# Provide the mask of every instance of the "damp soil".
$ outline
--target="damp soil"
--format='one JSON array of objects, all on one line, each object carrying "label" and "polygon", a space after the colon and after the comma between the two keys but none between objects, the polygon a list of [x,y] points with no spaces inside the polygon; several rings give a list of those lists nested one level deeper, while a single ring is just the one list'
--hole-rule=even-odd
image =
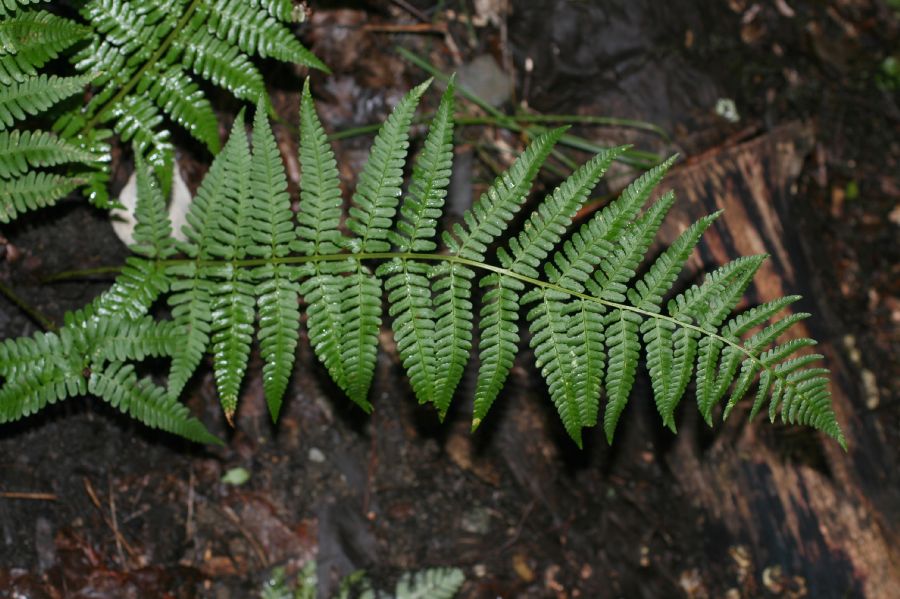
[{"label": "damp soil", "polygon": [[[461,567],[468,578],[460,597],[876,597],[900,571],[861,574],[851,563],[761,542],[697,500],[686,481],[711,447],[727,446],[747,425],[701,428],[690,405],[679,413],[679,441],[659,423],[645,376],[641,373],[612,448],[593,430],[580,451],[566,437],[528,351],[523,351],[492,414],[476,434],[470,434],[472,375],[469,371],[445,422],[415,403],[389,334],[385,330],[371,397],[376,409],[370,418],[355,409],[330,381],[303,338],[281,420],[271,425],[262,397],[259,355],[253,354],[234,430],[224,423],[208,363],[189,384],[185,402],[227,444],[203,448],[145,429],[91,398],[71,399],[0,431],[0,597],[255,598],[276,567],[292,573],[315,558],[324,589],[333,589],[342,577],[363,568],[384,588],[405,571],[438,566]],[[686,2],[538,0],[534,2],[384,2],[355,6],[312,2],[311,20],[298,31],[335,73],[311,79],[327,130],[338,131],[380,121],[408,87],[427,76],[395,51],[403,45],[448,72],[482,62],[503,75],[478,84],[483,94],[496,93],[503,109],[641,119],[662,127],[669,138],[631,129],[574,127],[574,132],[602,145],[625,143],[661,155],[678,152],[689,162],[799,121],[814,131],[780,213],[805,266],[803,290],[823,308],[814,329],[851,367],[844,385],[853,417],[878,431],[871,441],[880,461],[857,473],[862,495],[884,538],[897,540],[900,443],[898,387],[898,228],[900,224],[900,81],[885,80],[880,65],[898,46],[898,16],[879,0]],[[55,323],[109,286],[104,278],[45,283],[55,273],[122,263],[127,254],[104,214],[72,199],[1,228],[0,282]],[[521,135],[484,125],[461,130],[450,206],[459,214],[525,140]],[[762,425],[754,440],[781,465],[830,474],[835,465],[818,436]],[[296,120],[303,71],[266,63],[275,106],[282,119],[276,130],[296,198]],[[353,182],[372,137],[357,136],[335,143],[344,185]],[[0,338],[27,335],[40,329],[35,321],[9,301],[0,298]],[[179,161],[191,187],[196,189],[210,158],[181,135]],[[599,195],[615,192],[636,172],[620,165]],[[127,153],[116,152],[114,181],[121,187],[131,170]],[[224,473],[244,467],[250,480],[238,486],[222,483]],[[733,100],[738,120],[729,120],[715,109],[721,99]],[[223,132],[238,106],[220,97]],[[761,527],[780,521],[774,503]],[[539,183],[546,190],[559,180],[550,172]]]}]

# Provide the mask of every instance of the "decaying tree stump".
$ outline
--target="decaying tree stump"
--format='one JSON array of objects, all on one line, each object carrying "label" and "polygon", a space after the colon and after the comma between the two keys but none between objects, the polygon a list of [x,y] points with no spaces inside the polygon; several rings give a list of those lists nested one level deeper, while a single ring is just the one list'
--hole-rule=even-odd
[{"label": "decaying tree stump", "polygon": [[[794,336],[812,336],[821,342],[816,351],[825,354],[832,376],[835,409],[848,441],[848,453],[823,436],[812,438],[813,454],[821,452],[818,460],[784,456],[783,444],[766,424],[745,426],[746,411],[732,415],[732,421],[707,449],[698,447],[696,435],[683,430],[669,458],[685,493],[710,515],[711,522],[726,530],[734,551],[761,562],[754,565],[768,591],[797,596],[892,598],[900,593],[900,558],[897,519],[890,506],[900,505],[897,467],[878,451],[887,442],[876,418],[865,406],[858,376],[846,358],[822,288],[838,282],[818,280],[811,266],[818,258],[815,246],[802,247],[790,203],[804,201],[796,195],[796,181],[814,138],[811,126],[792,122],[750,141],[689,160],[669,176],[664,187],[674,189],[680,198],[661,235],[667,244],[698,217],[722,208],[726,211],[705,237],[700,252],[693,257],[695,267],[723,264],[737,256],[764,253],[770,254],[748,295],[753,303],[764,302],[786,294],[801,293],[805,298],[800,305],[815,315],[808,323],[791,329]],[[687,427],[700,426],[688,417]]]}]

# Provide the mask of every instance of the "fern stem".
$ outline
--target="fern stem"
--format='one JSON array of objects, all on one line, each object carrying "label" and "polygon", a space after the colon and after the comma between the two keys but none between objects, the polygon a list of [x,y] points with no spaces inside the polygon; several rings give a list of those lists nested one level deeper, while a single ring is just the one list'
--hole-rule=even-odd
[{"label": "fern stem", "polygon": [[4,283],[0,282],[0,295],[4,296],[11,302],[39,325],[44,331],[55,331],[59,329],[56,323],[31,306]]},{"label": "fern stem", "polygon": [[[485,111],[489,116],[485,120],[513,132],[526,134],[535,137],[546,132],[546,128],[534,124],[522,125],[528,119],[519,119],[516,115],[511,116],[504,113],[461,85],[457,89],[457,93],[467,100]],[[625,164],[642,168],[654,167],[662,161],[656,154],[634,150],[626,150],[616,160]],[[428,61],[417,54],[405,48],[399,46],[395,49],[404,58],[425,71],[431,76],[440,81],[446,83],[450,77],[438,69]],[[603,148],[583,138],[569,134],[564,134],[559,140],[560,144],[591,153],[597,153],[609,148]],[[662,130],[654,125],[644,122],[645,128],[661,135],[665,139],[669,139]],[[637,122],[624,120],[620,124],[630,122],[629,126],[636,126]],[[559,122],[552,118],[547,118],[547,122]],[[552,117],[561,115],[548,115]]]},{"label": "fern stem", "polygon": [[45,284],[67,280],[87,278],[99,275],[116,275],[121,272],[121,268],[114,266],[106,266],[104,267],[99,267],[86,269],[65,271],[46,277],[40,280],[40,284]]},{"label": "fern stem", "polygon": [[149,58],[106,104],[98,110],[95,114],[82,128],[79,135],[83,135],[97,126],[102,120],[104,115],[108,110],[121,102],[131,91],[149,69],[155,66],[157,62],[168,50],[174,41],[175,37],[184,29],[202,0],[193,0],[187,8],[181,18]]}]

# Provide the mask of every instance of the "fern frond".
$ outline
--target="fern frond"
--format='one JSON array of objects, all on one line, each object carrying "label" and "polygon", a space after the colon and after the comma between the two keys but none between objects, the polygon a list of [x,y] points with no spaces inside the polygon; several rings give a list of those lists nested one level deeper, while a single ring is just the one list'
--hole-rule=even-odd
[{"label": "fern frond", "polygon": [[0,21],[0,84],[8,85],[14,82],[24,82],[27,78],[37,75],[37,69],[58,56],[61,52],[87,36],[89,29],[68,19],[43,11],[30,11],[19,14],[12,18]]},{"label": "fern frond", "polygon": [[222,444],[220,440],[209,432],[201,422],[190,416],[187,408],[168,395],[164,389],[155,385],[146,379],[138,380],[132,365],[113,362],[103,368],[91,371],[86,391],[98,396],[115,408],[138,420],[151,428],[157,428],[186,438],[199,443]]},{"label": "fern frond", "polygon": [[212,0],[200,9],[209,11],[207,27],[221,39],[235,45],[248,54],[257,54],[262,57],[272,57],[285,62],[300,64],[327,71],[327,67],[298,41],[295,36],[274,17],[261,11],[252,3],[245,0]]},{"label": "fern frond", "polygon": [[[69,395],[93,391],[153,424],[202,438],[176,399],[211,343],[215,376],[226,418],[232,420],[246,367],[258,309],[264,388],[273,418],[277,417],[294,359],[300,317],[298,295],[307,301],[309,336],[316,354],[338,385],[366,412],[375,365],[384,287],[400,356],[418,400],[433,403],[443,418],[472,349],[474,278],[483,290],[473,429],[482,421],[503,386],[518,351],[518,310],[525,305],[535,358],[568,434],[580,445],[582,428],[596,423],[605,388],[604,432],[611,441],[635,381],[640,355],[644,351],[656,407],[665,425],[675,430],[675,410],[692,378],[696,378],[698,408],[708,423],[714,407],[729,393],[722,415],[726,418],[742,398],[752,393],[751,419],[768,405],[769,417],[813,426],[845,444],[831,404],[826,370],[814,366],[822,356],[809,353],[814,340],[787,336],[805,313],[779,315],[796,297],[782,298],[729,318],[765,257],[753,256],[729,262],[680,294],[671,293],[679,273],[716,214],[698,220],[636,276],[675,197],[670,192],[641,212],[671,160],[643,176],[564,241],[573,216],[621,148],[599,154],[562,183],[524,221],[524,229],[496,251],[496,262],[485,261],[487,249],[508,229],[561,130],[541,135],[443,238],[450,252],[437,254],[433,238],[444,202],[452,155],[452,89],[446,93],[413,170],[413,182],[405,196],[400,192],[414,105],[425,88],[417,88],[400,103],[376,139],[347,220],[352,238],[341,233],[342,202],[337,168],[306,83],[300,104],[302,193],[294,227],[281,158],[261,99],[256,110],[251,152],[240,114],[228,142],[208,172],[188,213],[184,244],[172,242],[162,194],[138,151],[139,195],[135,251],[111,289],[81,311],[69,314],[60,332],[0,344],[0,421],[13,420]],[[131,362],[149,355],[172,356],[168,392],[136,378]],[[43,138],[7,162],[6,171],[17,177],[25,163],[62,161],[68,154],[55,147],[42,155]],[[173,321],[154,324],[147,314],[154,301],[168,291]],[[14,213],[30,204],[11,200],[5,187],[0,197]],[[26,192],[39,195],[40,182],[33,177]],[[31,173],[6,187],[21,185]]]},{"label": "fern frond", "polygon": [[357,235],[357,239],[349,241],[354,250],[366,252],[383,252],[389,250],[388,235],[398,204],[403,178],[403,169],[407,152],[409,129],[415,109],[421,96],[430,84],[430,80],[413,89],[396,106],[379,131],[371,148],[369,157],[360,175],[347,222],[347,228]]},{"label": "fern frond", "polygon": [[[253,270],[252,274],[257,286],[256,294],[260,318],[259,339],[261,353],[264,360],[263,375],[264,392],[273,421],[277,420],[288,379],[294,364],[296,347],[299,335],[300,314],[298,307],[298,289],[292,269],[284,265],[267,264]],[[253,154],[250,166],[251,236],[253,245],[247,248],[248,254],[260,258],[271,259],[285,257],[290,251],[289,245],[294,236],[294,228],[284,169],[278,147],[266,116],[265,105],[261,100],[257,106],[253,130]]]},{"label": "fern frond", "polygon": [[41,112],[60,101],[80,91],[93,79],[93,75],[86,75],[70,77],[64,77],[42,75],[19,82],[15,82],[0,89],[0,131],[10,126],[16,121]]},{"label": "fern frond", "polygon": [[76,163],[91,164],[102,159],[101,155],[62,139],[51,133],[40,131],[27,131],[13,130],[11,131],[0,131],[0,178],[9,178],[24,175],[32,168],[37,167],[53,166],[66,163]]},{"label": "fern frond", "polygon": [[434,568],[414,573],[405,573],[398,582],[394,594],[394,599],[453,599],[461,587],[465,580],[464,574],[461,570],[453,568]]},{"label": "fern frond", "polygon": [[7,223],[26,211],[35,210],[39,208],[53,205],[61,198],[65,197],[82,183],[83,179],[68,177],[43,172],[31,171],[24,176],[5,181],[0,189],[0,223]]}]

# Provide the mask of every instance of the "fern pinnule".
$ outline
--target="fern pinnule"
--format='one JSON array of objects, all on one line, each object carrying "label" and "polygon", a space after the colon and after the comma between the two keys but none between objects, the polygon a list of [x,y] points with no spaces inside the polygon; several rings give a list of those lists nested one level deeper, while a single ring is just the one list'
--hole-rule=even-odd
[{"label": "fern pinnule", "polygon": [[358,237],[347,242],[354,251],[368,252],[384,252],[390,249],[388,235],[399,200],[408,145],[409,128],[417,105],[422,95],[430,84],[429,80],[410,91],[397,105],[380,129],[371,147],[369,156],[359,178],[348,215],[347,228]]},{"label": "fern pinnule", "polygon": [[146,155],[147,162],[153,166],[160,180],[166,182],[171,181],[174,156],[174,147],[171,142],[169,132],[159,127],[164,118],[151,99],[144,95],[130,95],[113,109],[112,114],[116,120],[114,126],[122,141],[132,143],[136,151]]},{"label": "fern pinnule", "polygon": [[82,393],[89,392],[108,402],[113,407],[129,415],[151,428],[158,428],[199,443],[221,444],[220,440],[209,432],[197,419],[190,417],[187,408],[166,393],[165,389],[155,385],[147,379],[138,379],[132,365],[112,362],[104,367],[92,370],[86,391],[78,390]]},{"label": "fern pinnule", "polygon": [[14,13],[21,7],[27,6],[31,4],[50,1],[48,0],[0,0],[0,16],[3,16]]},{"label": "fern pinnule", "polygon": [[[300,111],[300,136],[299,159],[301,170],[301,189],[297,215],[296,237],[290,248],[306,256],[337,253],[344,237],[339,229],[343,205],[336,161],[316,111],[307,78],[302,92]],[[307,323],[311,345],[318,359],[322,362],[337,385],[349,395],[349,385],[342,357],[342,325],[341,294],[348,281],[340,274],[349,271],[355,266],[349,259],[344,262],[327,263],[313,262],[310,267],[311,271],[301,282],[300,292],[307,303]],[[356,402],[366,412],[372,410],[367,398]]]},{"label": "fern pinnule", "polygon": [[182,53],[181,64],[215,85],[229,90],[238,98],[245,100],[253,100],[266,93],[263,78],[250,59],[237,48],[213,37],[204,36],[194,39],[177,36],[173,45]]},{"label": "fern pinnule", "polygon": [[[440,418],[444,418],[450,402],[450,394],[438,395],[443,378],[439,372],[433,301],[429,275],[431,266],[420,261],[400,258],[382,265],[377,273],[385,277],[385,288],[388,292],[389,315],[393,318],[392,327],[398,351],[416,396],[423,403],[434,403]],[[424,148],[415,163],[409,191],[405,195],[394,231],[389,231],[389,238],[400,252],[428,252],[437,248],[434,240],[437,221],[441,214],[449,183],[453,152],[452,144],[454,95],[456,87],[451,79],[424,142]]]},{"label": "fern pinnule", "polygon": [[244,259],[252,242],[250,219],[251,210],[250,181],[251,155],[241,112],[234,123],[232,134],[222,153],[224,168],[223,195],[215,199],[219,204],[216,217],[211,224],[209,255],[225,261],[221,267],[204,267],[215,284],[210,286],[211,331],[214,373],[223,410],[228,421],[232,424],[237,405],[240,387],[249,357],[255,314],[255,295],[251,276],[247,269],[233,267],[229,261]]},{"label": "fern pinnule", "polygon": [[215,0],[206,4],[201,4],[199,12],[208,11],[207,26],[210,31],[229,43],[234,44],[247,54],[256,54],[264,58],[271,57],[286,62],[306,65],[328,72],[327,67],[317,57],[304,47],[299,42],[289,29],[280,24],[276,18],[259,10],[254,4],[245,0]]},{"label": "fern pinnule", "polygon": [[166,206],[166,202],[156,178],[149,170],[141,154],[137,152],[135,165],[137,190],[137,203],[135,209],[137,221],[133,234],[135,244],[131,246],[131,250],[135,253],[151,259],[163,259],[167,258],[176,252],[175,241],[172,237],[172,230]]},{"label": "fern pinnule", "polygon": [[0,190],[0,223],[7,223],[16,218],[19,214],[42,207],[53,205],[60,199],[66,196],[84,182],[83,179],[63,176],[45,172],[31,171],[24,176],[8,181],[3,181],[4,185]]},{"label": "fern pinnule", "polygon": [[91,150],[60,138],[53,134],[45,131],[11,130],[13,131],[0,131],[0,179],[7,179],[27,174],[32,169],[38,167],[55,166],[68,163],[92,163],[101,161],[103,156]]},{"label": "fern pinnule", "polygon": [[17,120],[21,120],[30,115],[35,115],[45,110],[54,104],[80,91],[93,79],[94,75],[89,74],[79,76],[65,77],[41,75],[34,77],[28,78],[21,82],[14,82],[0,89],[0,130],[10,127]]},{"label": "fern pinnule", "polygon": [[210,102],[197,84],[192,81],[181,65],[174,65],[160,72],[157,70],[143,77],[134,91],[138,94],[147,94],[156,106],[202,143],[214,154],[218,153],[220,146],[217,117]]},{"label": "fern pinnule", "polygon": [[[465,225],[455,224],[452,234],[444,232],[444,240],[451,253],[472,261],[481,262],[489,244],[502,233],[509,222],[521,208],[542,165],[565,130],[561,128],[543,134],[533,141],[507,172],[497,177],[491,186],[463,216]],[[473,427],[477,427],[484,418],[502,387],[512,366],[519,338],[517,325],[519,293],[524,287],[520,281],[495,274],[482,277],[479,286],[488,288],[484,293],[480,317],[482,330],[479,346],[479,370],[476,385]],[[471,327],[471,322],[463,321],[454,327]]]},{"label": "fern pinnule", "polygon": [[[549,291],[533,293],[539,305],[528,314],[532,336],[531,343],[538,365],[548,383],[551,396],[571,436],[580,444],[580,429],[595,417],[599,394],[594,397],[579,396],[577,380],[585,374],[578,365],[576,350],[570,337],[572,326],[563,301],[570,299]],[[528,277],[535,278],[539,276],[538,268],[559,242],[577,212],[613,161],[626,148],[615,148],[596,156],[579,168],[532,212],[521,234],[510,240],[508,251],[502,247],[497,250],[498,258],[503,267]],[[522,297],[522,304],[530,303],[530,296]]]},{"label": "fern pinnule", "polygon": [[494,239],[502,234],[506,225],[521,208],[541,167],[548,157],[556,143],[565,132],[566,128],[562,127],[545,133],[536,138],[516,160],[508,170],[496,178],[490,187],[463,216],[464,224],[455,223],[452,232],[444,231],[443,239],[451,253],[473,261],[482,261],[488,246]]},{"label": "fern pinnule", "polygon": [[14,82],[22,82],[37,75],[37,70],[51,60],[57,58],[60,53],[86,37],[90,30],[86,27],[67,19],[45,11],[31,11],[22,13],[0,22],[0,84],[9,85]]},{"label": "fern pinnule", "polygon": [[651,194],[678,156],[673,156],[667,160],[643,174],[628,186],[617,199],[597,212],[572,235],[554,255],[553,261],[545,264],[544,269],[550,281],[581,291],[585,282],[603,258],[614,251],[613,241],[619,239],[623,231],[637,216]]},{"label": "fern pinnule", "polygon": [[[265,264],[253,270],[260,324],[258,336],[261,354],[264,361],[263,374],[264,393],[273,422],[277,419],[290,374],[293,368],[299,332],[300,316],[298,305],[298,287],[293,267],[279,264]],[[285,257],[290,251],[289,245],[294,236],[294,226],[282,160],[265,112],[266,105],[261,99],[257,106],[252,136],[253,152],[250,168],[251,224],[252,245],[247,248],[248,255],[269,260]]]}]

